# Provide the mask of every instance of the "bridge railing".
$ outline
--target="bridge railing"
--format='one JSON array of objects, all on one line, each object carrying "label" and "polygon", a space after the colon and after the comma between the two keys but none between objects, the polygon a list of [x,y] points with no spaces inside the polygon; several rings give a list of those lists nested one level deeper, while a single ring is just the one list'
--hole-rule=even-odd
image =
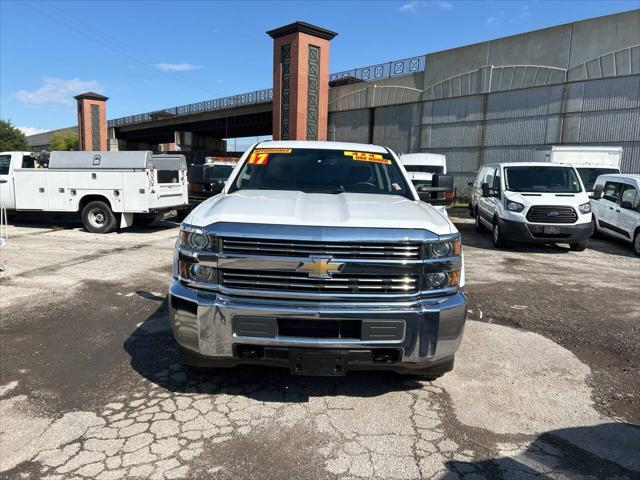
[{"label": "bridge railing", "polygon": [[[241,94],[205,101],[114,119],[108,121],[108,127],[117,127],[147,122],[163,118],[174,117],[225,109],[246,105],[264,103],[272,101],[273,89],[269,88]],[[329,81],[333,81],[352,77],[364,81],[371,81],[410,74],[425,70],[426,55],[423,55],[341,72],[329,75]]]}]

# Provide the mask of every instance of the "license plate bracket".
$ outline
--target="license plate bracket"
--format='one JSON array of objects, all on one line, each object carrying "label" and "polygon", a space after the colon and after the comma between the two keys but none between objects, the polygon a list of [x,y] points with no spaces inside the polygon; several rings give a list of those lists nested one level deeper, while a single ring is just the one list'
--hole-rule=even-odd
[{"label": "license plate bracket", "polygon": [[335,350],[289,350],[289,362],[291,374],[296,375],[323,376],[345,376],[348,354],[346,351]]},{"label": "license plate bracket", "polygon": [[560,227],[558,226],[544,226],[543,229],[543,233],[546,234],[560,234]]}]

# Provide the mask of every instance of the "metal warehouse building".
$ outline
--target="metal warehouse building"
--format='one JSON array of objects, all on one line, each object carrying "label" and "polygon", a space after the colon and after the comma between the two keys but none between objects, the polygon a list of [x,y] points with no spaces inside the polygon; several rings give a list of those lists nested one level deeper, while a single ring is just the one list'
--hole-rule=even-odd
[{"label": "metal warehouse building", "polygon": [[640,10],[576,22],[426,55],[425,71],[372,83],[360,83],[331,88],[329,104],[329,139],[386,144],[398,152],[433,152],[447,155],[449,169],[456,177],[459,193],[466,194],[467,183],[481,164],[502,161],[533,161],[536,150],[553,145],[607,145],[624,147],[622,171],[640,173]]}]

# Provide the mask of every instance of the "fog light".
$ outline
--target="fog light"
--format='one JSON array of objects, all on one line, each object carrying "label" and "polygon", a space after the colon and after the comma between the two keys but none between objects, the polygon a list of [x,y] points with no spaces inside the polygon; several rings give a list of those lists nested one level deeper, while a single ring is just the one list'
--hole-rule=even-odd
[{"label": "fog light", "polygon": [[193,280],[203,282],[210,281],[213,277],[213,269],[205,265],[198,263],[193,263],[190,268],[190,276]]},{"label": "fog light", "polygon": [[433,273],[428,274],[427,278],[429,289],[441,289],[447,287],[449,284],[449,274],[446,272],[439,272]]},{"label": "fog light", "polygon": [[435,257],[445,257],[450,255],[452,249],[450,242],[437,242],[432,245],[432,252]]}]

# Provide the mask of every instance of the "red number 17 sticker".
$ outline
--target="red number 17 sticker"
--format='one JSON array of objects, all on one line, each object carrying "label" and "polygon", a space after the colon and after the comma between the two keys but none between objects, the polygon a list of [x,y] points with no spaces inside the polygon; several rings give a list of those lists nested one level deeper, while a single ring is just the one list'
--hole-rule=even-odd
[{"label": "red number 17 sticker", "polygon": [[260,153],[252,152],[248,160],[248,164],[263,165],[267,164],[269,154],[267,153]]}]

